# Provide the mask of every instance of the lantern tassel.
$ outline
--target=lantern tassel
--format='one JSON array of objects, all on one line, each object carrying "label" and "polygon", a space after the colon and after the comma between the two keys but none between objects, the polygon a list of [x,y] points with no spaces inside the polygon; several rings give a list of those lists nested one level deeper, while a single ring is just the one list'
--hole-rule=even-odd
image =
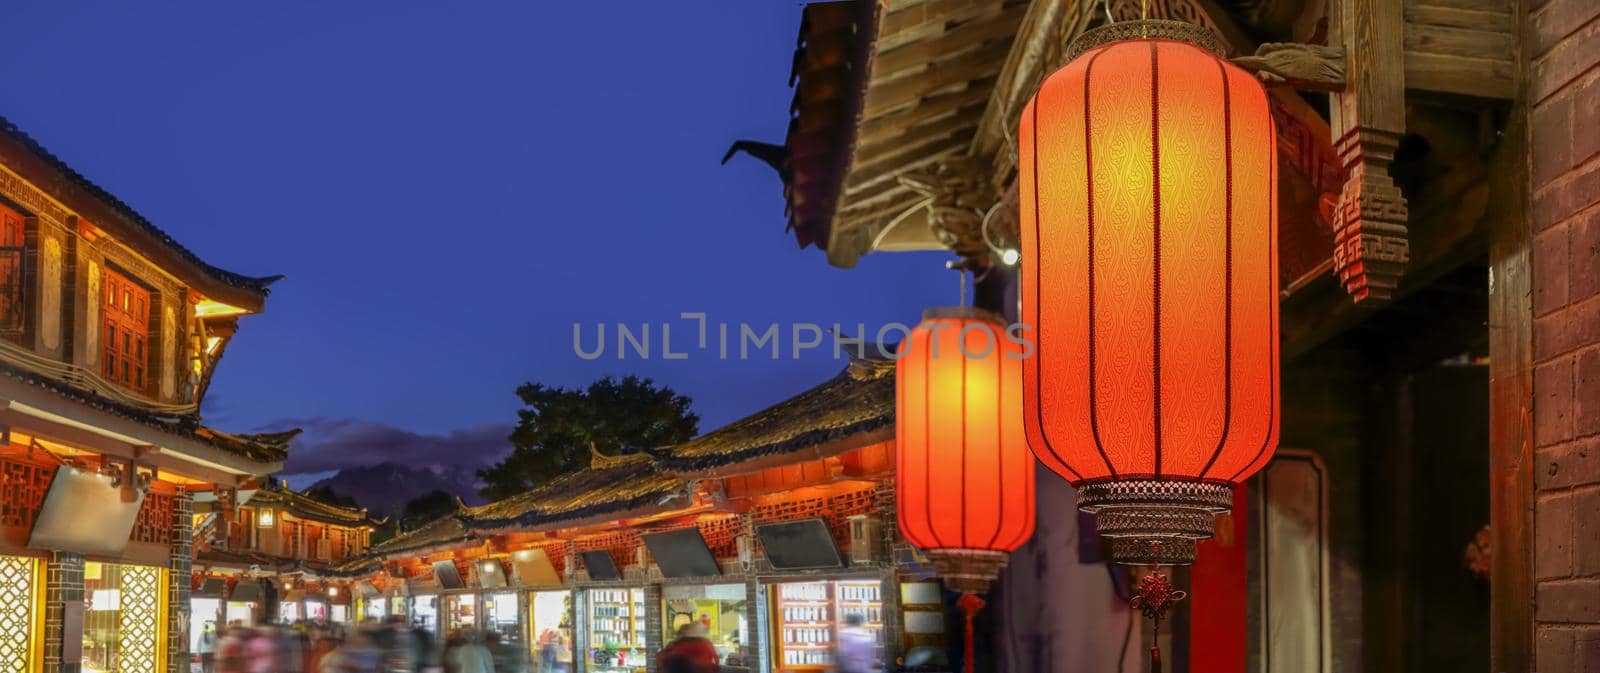
[{"label": "lantern tassel", "polygon": [[1159,645],[1159,619],[1154,621],[1153,632],[1153,640],[1150,651],[1151,664],[1150,669],[1151,673],[1162,673],[1162,663]]},{"label": "lantern tassel", "polygon": [[965,656],[964,669],[965,673],[974,673],[974,620],[977,614],[986,604],[984,600],[975,593],[967,592],[958,601],[957,605],[962,611],[965,617],[964,638],[964,652]]},{"label": "lantern tassel", "polygon": [[1139,580],[1134,589],[1130,606],[1141,611],[1145,617],[1153,622],[1151,651],[1151,673],[1161,673],[1162,666],[1159,643],[1160,622],[1170,608],[1176,603],[1185,599],[1187,595],[1185,591],[1175,589],[1167,576],[1157,571],[1152,571]]}]

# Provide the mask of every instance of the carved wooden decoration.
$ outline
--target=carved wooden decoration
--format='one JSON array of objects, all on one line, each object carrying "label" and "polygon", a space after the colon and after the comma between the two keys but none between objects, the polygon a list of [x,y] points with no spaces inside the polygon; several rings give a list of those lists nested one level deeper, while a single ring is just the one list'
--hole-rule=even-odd
[{"label": "carved wooden decoration", "polygon": [[53,235],[42,235],[41,271],[39,281],[40,310],[39,317],[39,338],[44,349],[51,352],[57,351],[61,345],[61,298],[63,258],[63,248],[60,240]]},{"label": "carved wooden decoration", "polygon": [[97,262],[90,260],[86,266],[86,274],[85,295],[87,299],[84,303],[84,325],[78,327],[83,336],[80,360],[79,364],[93,371],[98,371],[99,355],[99,302],[101,273]]},{"label": "carved wooden decoration", "polygon": [[1330,128],[1347,176],[1334,213],[1334,272],[1356,303],[1369,299],[1388,300],[1394,293],[1409,257],[1406,200],[1388,172],[1405,125],[1404,17],[1402,3],[1385,0],[1332,0],[1328,6],[1330,45],[1343,48],[1348,55],[1345,86],[1332,96]]},{"label": "carved wooden decoration", "polygon": [[1258,48],[1255,55],[1233,58],[1232,62],[1255,73],[1267,86],[1288,86],[1301,90],[1340,92],[1345,86],[1346,53],[1344,47],[1293,43],[1265,43]]},{"label": "carved wooden decoration", "polygon": [[906,188],[932,199],[929,205],[928,226],[938,240],[957,254],[968,259],[982,259],[987,257],[990,251],[983,238],[981,227],[986,209],[994,204],[994,197],[977,161],[967,156],[959,156],[937,162],[928,170],[902,172],[897,177],[898,182]]}]

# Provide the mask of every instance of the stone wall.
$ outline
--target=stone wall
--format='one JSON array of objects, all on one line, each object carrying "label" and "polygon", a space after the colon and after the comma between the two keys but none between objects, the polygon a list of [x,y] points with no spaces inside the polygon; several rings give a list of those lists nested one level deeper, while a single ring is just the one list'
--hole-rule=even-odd
[{"label": "stone wall", "polygon": [[1600,532],[1593,522],[1600,517],[1600,117],[1600,4],[1592,0],[1530,0],[1524,47],[1528,61],[1527,99],[1530,106],[1530,165],[1534,243],[1532,251],[1534,323],[1535,560],[1535,659],[1532,668],[1542,673],[1600,670]]}]

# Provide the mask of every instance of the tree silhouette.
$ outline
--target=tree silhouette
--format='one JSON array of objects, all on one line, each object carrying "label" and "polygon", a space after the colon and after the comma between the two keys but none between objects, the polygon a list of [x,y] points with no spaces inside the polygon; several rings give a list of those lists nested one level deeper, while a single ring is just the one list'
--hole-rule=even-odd
[{"label": "tree silhouette", "polygon": [[690,412],[691,400],[665,386],[657,386],[651,379],[629,376],[619,379],[604,377],[579,390],[526,383],[515,391],[525,406],[518,411],[519,421],[510,438],[514,451],[498,464],[477,472],[486,486],[479,493],[490,501],[517,494],[554,477],[586,467],[591,444],[610,456],[684,442],[697,434],[698,416]]}]

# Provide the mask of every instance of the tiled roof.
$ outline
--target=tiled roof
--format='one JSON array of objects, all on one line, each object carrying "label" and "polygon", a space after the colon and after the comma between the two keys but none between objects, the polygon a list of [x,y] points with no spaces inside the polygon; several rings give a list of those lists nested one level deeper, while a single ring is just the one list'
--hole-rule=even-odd
[{"label": "tiled roof", "polygon": [[458,512],[437,519],[419,528],[406,532],[372,546],[369,553],[373,556],[387,556],[466,541],[476,537],[466,530],[458,516]]},{"label": "tiled roof", "polygon": [[646,454],[636,454],[620,459],[614,458],[588,469],[561,476],[521,494],[485,505],[464,510],[460,517],[470,529],[526,528],[547,527],[565,522],[613,514],[621,515],[640,508],[656,505],[673,496],[687,493],[687,482],[682,478],[662,472],[652,457]]},{"label": "tiled roof", "polygon": [[224,270],[207,263],[125,203],[78,172],[9,120],[0,115],[0,133],[20,144],[70,182],[83,190],[133,225],[216,281],[264,296],[268,294],[268,287],[283,276],[252,277]]},{"label": "tiled roof", "polygon": [[812,448],[858,435],[892,429],[894,419],[895,385],[893,362],[888,360],[858,360],[831,379],[798,395],[673,448],[661,461],[666,468],[679,472],[691,472],[727,466],[752,460]]},{"label": "tiled roof", "polygon": [[289,488],[276,480],[272,480],[252,497],[251,504],[274,503],[283,507],[291,513],[299,517],[336,525],[353,526],[382,526],[382,520],[372,518],[364,508],[347,508],[323,502]]},{"label": "tiled roof", "polygon": [[849,164],[868,78],[868,62],[876,35],[878,13],[876,0],[851,0],[844,2],[819,2],[805,6],[790,77],[794,92],[785,144],[788,157],[788,182],[785,187],[789,226],[801,247],[814,244],[826,251],[829,246],[832,220]]}]

